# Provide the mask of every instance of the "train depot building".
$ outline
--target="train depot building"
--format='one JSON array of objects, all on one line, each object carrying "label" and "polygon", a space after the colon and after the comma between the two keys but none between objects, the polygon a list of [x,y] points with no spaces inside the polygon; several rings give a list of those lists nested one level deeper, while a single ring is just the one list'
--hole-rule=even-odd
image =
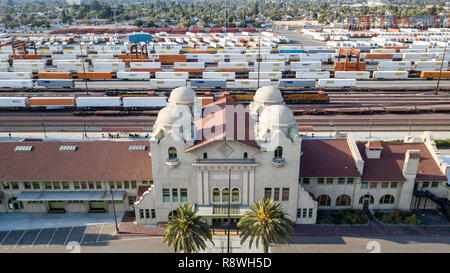
[{"label": "train depot building", "polygon": [[16,213],[40,211],[57,212],[82,211],[97,212],[112,211],[113,202],[117,211],[134,210],[138,224],[157,224],[167,222],[170,214],[183,203],[193,203],[210,224],[227,223],[228,203],[231,196],[231,222],[236,222],[250,205],[267,196],[282,205],[289,218],[298,224],[315,224],[318,209],[342,210],[364,208],[389,210],[393,209],[408,210],[419,208],[437,209],[450,198],[447,176],[450,168],[442,159],[430,133],[425,133],[419,137],[406,137],[402,143],[387,143],[376,141],[356,142],[351,135],[337,132],[330,138],[309,137],[302,135],[291,110],[286,106],[277,87],[265,86],[256,91],[253,101],[247,106],[226,98],[201,106],[192,89],[185,87],[176,88],[171,93],[166,107],[160,110],[149,141],[40,141],[0,142],[0,212]]}]

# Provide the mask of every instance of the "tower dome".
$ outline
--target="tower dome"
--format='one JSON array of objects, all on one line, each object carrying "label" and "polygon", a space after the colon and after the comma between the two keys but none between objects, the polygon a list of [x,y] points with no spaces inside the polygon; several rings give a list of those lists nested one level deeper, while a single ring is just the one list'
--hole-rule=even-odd
[{"label": "tower dome", "polygon": [[190,88],[186,87],[179,87],[172,90],[169,98],[168,101],[170,104],[181,105],[189,105],[194,103],[196,98],[196,95],[194,90]]},{"label": "tower dome", "polygon": [[272,127],[281,128],[288,128],[294,126],[296,126],[296,122],[293,115],[292,110],[287,107],[283,105],[273,105],[264,108],[261,113],[260,118],[260,122],[268,128],[274,128]]},{"label": "tower dome", "polygon": [[255,93],[253,101],[258,103],[266,105],[279,104],[283,103],[284,101],[280,91],[277,87],[271,86],[266,86],[259,88]]},{"label": "tower dome", "polygon": [[182,125],[191,123],[192,117],[190,110],[188,106],[178,105],[168,105],[160,110],[156,119],[154,127],[157,128],[164,128],[167,126],[173,127],[171,126],[177,125],[181,126]]}]

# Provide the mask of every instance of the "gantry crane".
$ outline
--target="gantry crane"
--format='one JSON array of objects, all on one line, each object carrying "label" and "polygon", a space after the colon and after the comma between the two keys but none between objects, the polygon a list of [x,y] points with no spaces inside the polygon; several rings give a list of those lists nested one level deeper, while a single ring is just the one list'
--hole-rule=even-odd
[{"label": "gantry crane", "polygon": [[[360,52],[354,49],[344,49],[340,48],[339,52],[338,59],[334,64],[334,71],[365,71],[366,69],[366,63],[364,62],[360,62]],[[345,61],[341,63],[341,58],[342,58],[345,57]],[[352,62],[352,58],[356,58],[356,62]]]}]

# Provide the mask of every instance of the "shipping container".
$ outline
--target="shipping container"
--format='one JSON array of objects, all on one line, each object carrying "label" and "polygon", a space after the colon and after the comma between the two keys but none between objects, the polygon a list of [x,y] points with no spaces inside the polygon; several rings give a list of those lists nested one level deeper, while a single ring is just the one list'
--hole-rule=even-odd
[{"label": "shipping container", "polygon": [[191,87],[202,88],[226,88],[227,86],[226,80],[216,79],[191,79],[190,84]]},{"label": "shipping container", "polygon": [[20,62],[14,61],[13,64],[13,68],[15,72],[36,72],[45,71],[46,65],[44,62]]},{"label": "shipping container", "polygon": [[72,79],[72,73],[70,72],[39,72],[38,74],[38,78],[41,79]]},{"label": "shipping container", "polygon": [[75,87],[75,83],[73,79],[38,79],[37,81],[36,79],[37,85],[38,86],[44,87],[61,88],[73,88]]},{"label": "shipping container", "polygon": [[166,107],[167,97],[123,97],[123,107],[125,108],[138,109],[156,109]]},{"label": "shipping container", "polygon": [[269,79],[274,80],[281,79],[282,77],[282,72],[278,71],[273,72],[261,71],[258,73],[259,72],[249,72],[249,78],[252,79],[257,79],[259,74],[259,78],[262,79]]},{"label": "shipping container", "polygon": [[32,79],[33,77],[33,76],[32,72],[0,72],[0,79]]},{"label": "shipping container", "polygon": [[254,64],[254,70],[252,71],[256,72],[258,71],[258,67],[260,67],[259,70],[262,71],[285,71],[285,63],[283,62],[258,62]]},{"label": "shipping container", "polygon": [[155,78],[160,79],[188,79],[189,77],[189,73],[187,72],[155,72]]},{"label": "shipping container", "polygon": [[443,72],[437,71],[422,71],[420,75],[420,78],[433,79],[439,79],[437,78],[446,79],[450,79],[450,71],[441,71]]},{"label": "shipping container", "polygon": [[5,108],[12,109],[22,109],[27,107],[28,105],[28,98],[26,97],[0,97],[0,108],[5,109]]},{"label": "shipping container", "polygon": [[85,108],[89,109],[94,108],[110,108],[121,107],[122,105],[122,101],[120,97],[78,97],[77,96],[76,101],[77,108]]},{"label": "shipping container", "polygon": [[30,107],[35,108],[55,109],[70,108],[74,107],[75,105],[75,98],[73,97],[32,97],[29,99],[29,103]]},{"label": "shipping container", "polygon": [[205,79],[219,79],[230,80],[234,80],[235,78],[235,72],[203,72],[202,74],[202,78]]},{"label": "shipping container", "polygon": [[177,55],[170,54],[166,54],[168,55],[159,55],[159,57],[158,58],[160,63],[167,64],[172,64],[176,62],[186,62],[186,55],[182,55],[176,54]]},{"label": "shipping container", "polygon": [[380,80],[389,79],[407,79],[409,74],[408,71],[374,71],[373,74],[373,78],[376,79]]},{"label": "shipping container", "polygon": [[153,88],[171,88],[182,87],[186,86],[186,80],[184,79],[150,79],[150,87]]},{"label": "shipping container", "polygon": [[120,71],[116,73],[116,75],[117,79],[121,79],[136,80],[146,80],[150,79],[150,72],[132,72]]},{"label": "shipping container", "polygon": [[309,72],[311,68],[316,69],[314,70],[318,71],[322,70],[322,63],[319,61],[314,61],[310,62],[292,62],[290,63],[291,69],[289,70],[294,71],[300,71],[309,70]]},{"label": "shipping container", "polygon": [[234,87],[237,88],[258,88],[258,86],[259,84],[259,87],[268,86],[272,85],[270,79],[260,79],[258,84],[258,80],[251,79],[253,80],[245,79],[236,79],[234,82]]},{"label": "shipping container", "polygon": [[77,74],[77,78],[80,79],[84,79],[101,80],[112,79],[112,73],[108,72],[88,72],[84,73],[82,72],[78,72]]},{"label": "shipping container", "polygon": [[370,79],[370,72],[368,71],[336,71],[335,74],[335,78],[340,79]]},{"label": "shipping container", "polygon": [[313,79],[279,79],[278,84],[279,87],[286,87],[305,88],[314,88],[316,84],[316,81]]},{"label": "shipping container", "polygon": [[32,88],[34,85],[34,80],[30,80],[22,79],[24,80],[18,79],[14,80],[0,80],[0,88]]},{"label": "shipping container", "polygon": [[303,79],[325,79],[330,78],[330,72],[328,71],[313,72],[311,71],[297,71],[296,74],[296,78]]},{"label": "shipping container", "polygon": [[344,88],[355,87],[357,82],[356,79],[319,79],[318,82],[318,87],[340,87]]},{"label": "shipping container", "polygon": [[[161,71],[161,63],[159,62],[130,62],[130,68],[133,69],[151,69],[154,71]],[[151,72],[153,71],[148,71]]]}]

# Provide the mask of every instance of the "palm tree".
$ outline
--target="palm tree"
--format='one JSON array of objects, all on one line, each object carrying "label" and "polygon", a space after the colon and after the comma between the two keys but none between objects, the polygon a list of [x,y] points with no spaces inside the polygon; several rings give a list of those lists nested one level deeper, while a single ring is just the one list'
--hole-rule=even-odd
[{"label": "palm tree", "polygon": [[257,248],[260,240],[262,242],[264,253],[268,253],[269,245],[273,243],[288,242],[290,239],[290,234],[294,232],[293,226],[294,224],[291,220],[287,219],[282,207],[279,203],[273,202],[271,198],[264,198],[251,206],[250,210],[244,212],[242,217],[238,224],[242,231],[240,235],[241,239],[241,245],[249,238],[250,240],[249,245],[250,249],[256,237],[256,246]]},{"label": "palm tree", "polygon": [[175,252],[182,251],[185,253],[191,253],[206,249],[206,240],[210,241],[214,244],[212,240],[212,234],[208,224],[201,218],[203,217],[197,215],[198,210],[195,210],[193,204],[184,204],[178,208],[169,218],[169,222],[163,236],[163,242],[170,247],[172,244]]}]

